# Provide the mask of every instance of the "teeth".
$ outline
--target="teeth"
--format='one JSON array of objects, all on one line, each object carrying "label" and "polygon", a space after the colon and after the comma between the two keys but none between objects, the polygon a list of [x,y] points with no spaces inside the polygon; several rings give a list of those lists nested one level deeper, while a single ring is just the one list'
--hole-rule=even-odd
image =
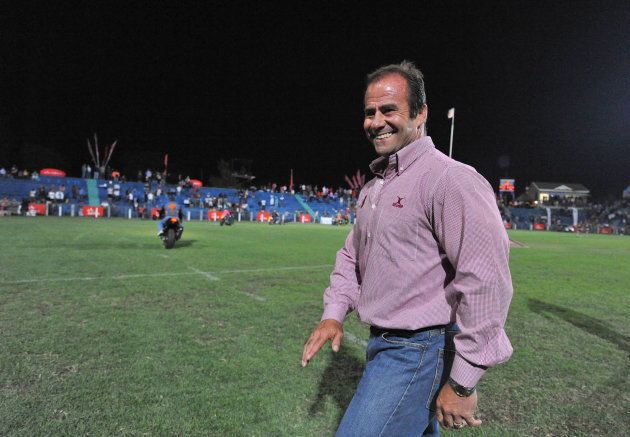
[{"label": "teeth", "polygon": [[394,134],[391,132],[386,133],[380,134],[375,137],[377,139],[383,139],[388,138]]}]

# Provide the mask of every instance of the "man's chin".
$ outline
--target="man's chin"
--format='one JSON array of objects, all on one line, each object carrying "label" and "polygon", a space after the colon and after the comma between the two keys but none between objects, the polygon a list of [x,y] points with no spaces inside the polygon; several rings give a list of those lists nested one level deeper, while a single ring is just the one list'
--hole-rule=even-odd
[{"label": "man's chin", "polygon": [[395,147],[394,147],[390,145],[378,145],[374,143],[373,143],[375,150],[376,153],[380,156],[386,156],[390,155],[395,152],[394,151]]}]

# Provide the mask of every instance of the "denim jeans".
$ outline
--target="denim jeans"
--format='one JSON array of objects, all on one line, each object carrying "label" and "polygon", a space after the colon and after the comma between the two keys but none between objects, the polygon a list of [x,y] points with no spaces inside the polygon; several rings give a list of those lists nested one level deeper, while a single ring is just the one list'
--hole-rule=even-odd
[{"label": "denim jeans", "polygon": [[440,389],[448,378],[454,355],[453,337],[458,332],[455,324],[444,327],[429,328],[419,331],[402,331],[378,329],[372,328],[367,348],[366,367],[355,394],[345,414],[337,431],[337,437],[360,436],[393,436],[397,437],[414,436],[439,436],[439,425],[435,417],[435,401]]}]

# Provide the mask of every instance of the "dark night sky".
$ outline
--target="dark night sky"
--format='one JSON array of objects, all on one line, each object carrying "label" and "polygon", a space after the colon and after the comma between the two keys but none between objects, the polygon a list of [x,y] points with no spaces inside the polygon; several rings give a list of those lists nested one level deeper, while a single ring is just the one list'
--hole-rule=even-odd
[{"label": "dark night sky", "polygon": [[216,159],[252,159],[257,182],[275,181],[288,184],[289,169],[294,168],[296,182],[340,185],[344,174],[366,169],[375,154],[362,133],[362,98],[365,74],[381,65],[409,58],[425,73],[429,108],[429,133],[439,149],[447,153],[451,122],[445,117],[449,107],[456,107],[454,157],[471,165],[497,186],[499,177],[515,177],[519,193],[531,180],[583,183],[597,195],[611,194],[617,197],[630,182],[630,8],[629,2],[538,2],[495,2],[361,2],[150,2],[122,8],[111,3],[74,5],[24,6],[19,2],[1,14],[2,104],[0,111],[0,165],[60,167],[77,176],[81,162],[89,161],[85,139],[97,131],[102,144],[120,140],[111,164],[128,171],[161,166],[161,155],[169,152],[171,171],[206,177],[216,171]]}]

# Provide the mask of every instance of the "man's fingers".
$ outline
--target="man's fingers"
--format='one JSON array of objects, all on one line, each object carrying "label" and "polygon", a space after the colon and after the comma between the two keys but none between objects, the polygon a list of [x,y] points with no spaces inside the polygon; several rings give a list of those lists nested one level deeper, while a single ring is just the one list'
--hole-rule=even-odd
[{"label": "man's fingers", "polygon": [[334,352],[338,352],[341,345],[342,340],[343,336],[343,331],[338,331],[335,335],[332,342],[332,349]]},{"label": "man's fingers", "polygon": [[445,414],[443,417],[442,426],[448,429],[452,428],[453,426],[453,419],[452,415],[448,414]]},{"label": "man's fingers", "polygon": [[443,424],[443,416],[441,408],[438,408],[436,412],[436,417],[438,421],[442,426]]},{"label": "man's fingers", "polygon": [[479,419],[473,418],[475,417],[471,415],[467,417],[463,417],[463,418],[469,427],[476,427],[481,425],[482,423],[483,422]]},{"label": "man's fingers", "polygon": [[302,367],[305,367],[313,356],[317,353],[328,340],[333,340],[333,349],[336,353],[339,349],[343,335],[342,323],[332,319],[327,319],[320,322],[311,335],[305,344],[302,357]]},{"label": "man's fingers", "polygon": [[313,356],[321,349],[328,339],[318,333],[314,333],[305,345],[302,358],[302,366],[305,367]]}]

